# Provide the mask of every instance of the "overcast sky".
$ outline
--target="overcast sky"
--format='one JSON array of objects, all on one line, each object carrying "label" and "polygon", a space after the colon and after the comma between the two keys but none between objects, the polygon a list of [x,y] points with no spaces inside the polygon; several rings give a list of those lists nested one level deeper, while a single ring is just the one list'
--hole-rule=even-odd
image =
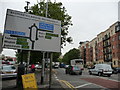
[{"label": "overcast sky", "polygon": [[[88,40],[89,41],[95,38],[99,33],[108,29],[110,25],[111,25],[117,21],[118,21],[118,1],[120,0],[52,0],[50,1],[54,1],[58,2],[61,1],[65,7],[67,11],[67,12],[71,17],[72,15],[72,19],[73,27],[72,25],[69,29],[69,37],[70,35],[73,39],[73,44],[67,44],[67,46],[62,49],[62,53],[64,54],[69,51],[69,50],[73,48],[77,48],[79,47],[79,43],[80,41],[84,41]],[[37,3],[37,0],[4,0],[0,0],[0,32],[2,32],[3,34],[4,29],[4,25],[6,12],[7,8],[15,10],[24,11],[24,6],[26,5],[25,1],[29,1],[30,2],[30,6],[35,5],[33,4]],[[5,50],[1,53],[9,56],[15,56],[15,52],[13,50],[3,49]],[[41,0],[38,0],[39,1]]]}]

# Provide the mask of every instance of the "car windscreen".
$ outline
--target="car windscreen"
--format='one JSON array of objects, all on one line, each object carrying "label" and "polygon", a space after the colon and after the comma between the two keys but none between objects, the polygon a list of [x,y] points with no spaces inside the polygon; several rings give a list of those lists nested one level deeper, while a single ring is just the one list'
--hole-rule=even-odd
[{"label": "car windscreen", "polygon": [[13,66],[3,66],[2,69],[5,70],[14,70],[17,69]]}]

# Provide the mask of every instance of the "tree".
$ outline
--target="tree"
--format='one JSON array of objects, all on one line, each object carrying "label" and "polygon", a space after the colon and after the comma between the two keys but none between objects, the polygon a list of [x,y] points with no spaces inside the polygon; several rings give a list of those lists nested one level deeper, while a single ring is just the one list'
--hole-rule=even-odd
[{"label": "tree", "polygon": [[[42,62],[42,58],[43,58],[42,52],[34,51],[32,51],[30,55],[30,61],[29,62],[30,64],[38,62],[41,63]],[[24,62],[27,62],[28,58],[28,51],[24,50],[21,52],[19,49],[17,53],[16,51],[16,55],[18,63],[21,62],[22,59]]]},{"label": "tree", "polygon": [[70,60],[75,59],[81,58],[80,57],[80,53],[78,49],[72,48],[74,49],[72,49],[63,56],[63,60],[65,62],[63,63],[70,64]]},{"label": "tree", "polygon": [[[48,12],[47,17],[53,19],[60,20],[61,22],[61,28],[62,26],[61,31],[61,47],[64,48],[62,47],[66,45],[66,42],[71,43],[73,41],[71,37],[68,36],[68,30],[69,26],[73,25],[72,24],[71,20],[71,16],[68,15],[68,13],[66,13],[67,11],[64,6],[63,7],[61,2],[56,3],[54,2],[55,3],[49,2],[48,3]],[[28,12],[28,13],[36,15],[45,17],[46,11],[45,6],[46,8],[46,2],[42,1],[44,2],[41,2],[37,4],[36,4],[33,6],[31,6],[29,11]]]}]

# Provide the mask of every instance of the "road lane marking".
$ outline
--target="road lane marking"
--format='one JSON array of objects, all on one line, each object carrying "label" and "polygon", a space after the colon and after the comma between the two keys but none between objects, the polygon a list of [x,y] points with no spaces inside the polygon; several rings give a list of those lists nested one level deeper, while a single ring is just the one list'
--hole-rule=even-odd
[{"label": "road lane marking", "polygon": [[88,84],[79,85],[81,86],[77,86],[74,88],[78,88],[86,86],[91,84],[93,83],[86,83]]},{"label": "road lane marking", "polygon": [[67,86],[73,90],[77,90],[75,87],[68,82],[64,80],[58,80],[62,82]]}]

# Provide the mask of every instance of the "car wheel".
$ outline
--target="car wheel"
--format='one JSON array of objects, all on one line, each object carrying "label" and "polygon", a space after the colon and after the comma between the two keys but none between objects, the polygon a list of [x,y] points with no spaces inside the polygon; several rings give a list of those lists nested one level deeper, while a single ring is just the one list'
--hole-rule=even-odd
[{"label": "car wheel", "polygon": [[82,75],[82,72],[80,72],[79,75]]},{"label": "car wheel", "polygon": [[90,73],[89,71],[89,75],[92,75],[91,71]]},{"label": "car wheel", "polygon": [[111,75],[108,75],[109,78]]},{"label": "car wheel", "polygon": [[72,72],[70,72],[70,75],[72,75]]},{"label": "car wheel", "polygon": [[66,74],[69,74],[67,73],[69,72],[65,71]]},{"label": "car wheel", "polygon": [[102,72],[101,74],[99,71],[98,76],[102,76]]}]

